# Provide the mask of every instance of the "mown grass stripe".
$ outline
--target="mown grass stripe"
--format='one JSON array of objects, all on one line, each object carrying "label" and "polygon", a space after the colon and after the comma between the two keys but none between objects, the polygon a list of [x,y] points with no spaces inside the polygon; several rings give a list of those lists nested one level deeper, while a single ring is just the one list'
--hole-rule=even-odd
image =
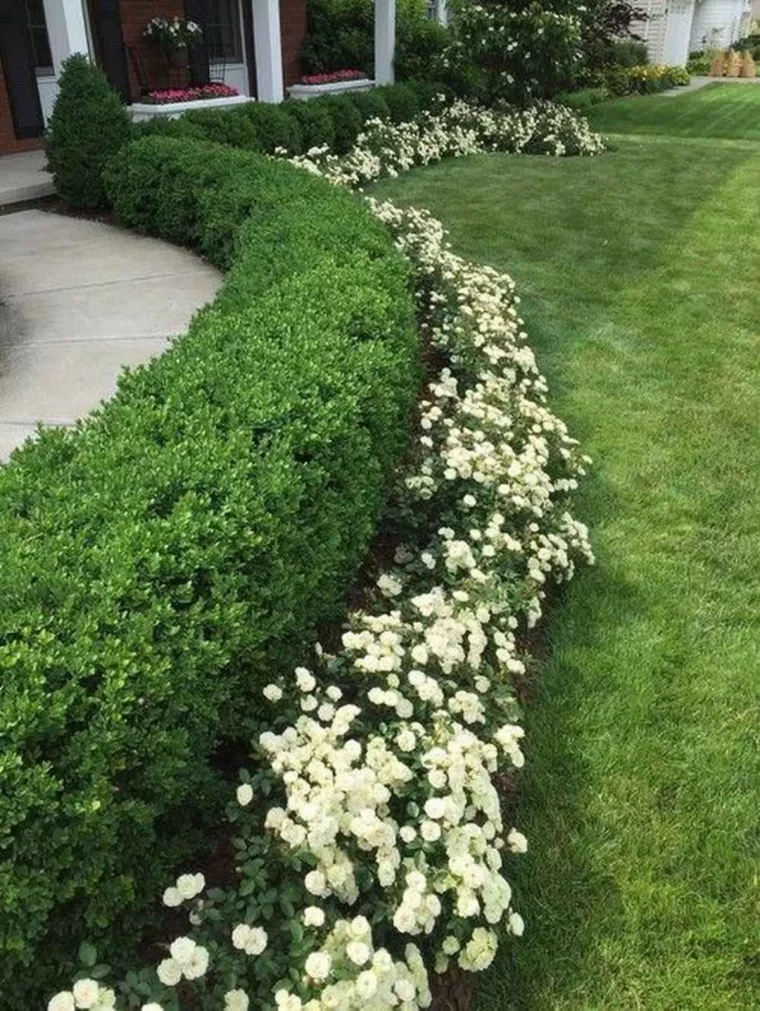
[{"label": "mown grass stripe", "polygon": [[[531,840],[531,851],[517,873],[515,888],[529,927],[520,944],[509,944],[479,988],[478,1011],[541,1009],[737,1009],[758,1005],[756,912],[758,731],[756,673],[759,668],[760,470],[758,329],[760,325],[760,144],[693,138],[740,130],[732,109],[746,110],[741,136],[760,136],[746,125],[760,110],[760,87],[729,84],[669,102],[658,97],[634,100],[637,120],[608,117],[617,132],[641,131],[603,159],[557,163],[485,156],[412,174],[381,189],[396,200],[428,207],[450,227],[456,250],[513,272],[520,288],[529,331],[551,383],[553,406],[569,421],[597,462],[582,505],[598,546],[600,567],[571,586],[550,618],[546,657],[527,716],[530,755],[516,820]],[[664,136],[686,100],[695,118],[687,141]],[[641,135],[654,121],[659,136]]]}]

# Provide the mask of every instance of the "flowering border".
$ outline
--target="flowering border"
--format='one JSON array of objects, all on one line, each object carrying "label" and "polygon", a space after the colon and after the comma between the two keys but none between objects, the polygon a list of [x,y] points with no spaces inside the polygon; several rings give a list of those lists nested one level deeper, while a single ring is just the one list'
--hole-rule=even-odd
[{"label": "flowering border", "polygon": [[[314,147],[303,156],[292,158],[293,163],[309,171],[323,176],[336,184],[359,188],[384,176],[395,177],[415,166],[432,164],[446,158],[493,152],[543,154],[555,157],[567,155],[597,155],[605,149],[602,138],[591,130],[586,120],[566,107],[544,101],[523,109],[506,105],[488,108],[460,100],[445,104],[441,95],[433,108],[408,122],[397,124],[377,118],[367,121],[352,150],[345,156],[334,155],[328,147]],[[279,150],[278,155],[287,156],[287,152]]]},{"label": "flowering border", "polygon": [[[142,1007],[142,1011],[174,1011],[188,985],[204,1007],[290,1011],[361,1008],[415,1010],[431,1004],[430,971],[445,972],[453,958],[463,970],[483,970],[495,957],[498,923],[518,937],[525,923],[513,906],[507,859],[526,851],[527,839],[514,827],[505,834],[497,781],[524,765],[515,684],[527,666],[516,634],[539,619],[547,585],[572,579],[577,564],[593,562],[587,531],[565,508],[588,461],[546,404],[546,387],[522,328],[512,279],[490,268],[472,265],[451,252],[442,225],[427,213],[369,200],[373,213],[387,225],[411,267],[421,330],[435,374],[421,402],[415,451],[394,495],[393,521],[400,540],[362,610],[351,614],[339,647],[332,655],[317,645],[315,663],[267,685],[262,694],[271,706],[255,745],[260,763],[254,775],[244,772],[229,812],[240,880],[233,888],[206,890],[203,874],[183,874],[163,893],[165,906],[187,908],[191,930],[173,941],[158,968],[130,974],[113,989],[98,982],[109,974],[88,946],[75,987],[52,997],[48,1011]],[[353,151],[342,169],[328,156],[307,166],[339,182],[366,178]],[[456,149],[469,153],[475,141],[464,131]],[[477,116],[489,136],[494,120]],[[385,167],[399,164],[396,149]]]}]

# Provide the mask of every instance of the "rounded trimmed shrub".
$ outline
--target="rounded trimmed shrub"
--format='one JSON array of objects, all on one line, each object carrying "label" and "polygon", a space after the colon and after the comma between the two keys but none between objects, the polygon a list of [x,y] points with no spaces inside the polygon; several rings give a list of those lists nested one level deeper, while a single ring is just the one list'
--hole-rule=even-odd
[{"label": "rounded trimmed shrub", "polygon": [[59,81],[59,91],[45,136],[45,153],[57,192],[70,205],[84,209],[98,209],[106,206],[107,202],[101,174],[108,159],[131,138],[130,121],[118,95],[111,88],[102,72],[82,54],[75,54],[64,61]]},{"label": "rounded trimmed shrub", "polygon": [[390,119],[390,110],[384,96],[375,89],[348,91],[346,95],[360,114],[362,124],[373,118]]},{"label": "rounded trimmed shrub", "polygon": [[282,148],[293,154],[303,153],[303,145],[300,124],[280,106],[262,102],[248,102],[238,108],[252,126],[257,139],[257,148],[261,153],[273,154],[276,148]]},{"label": "rounded trimmed shrub", "polygon": [[406,266],[387,231],[353,195],[280,161],[218,145],[154,135],[123,146],[104,175],[118,223],[195,247],[229,272],[218,296],[163,355],[121,376],[116,395],[74,429],[51,429],[16,452],[0,472],[0,592],[3,602],[0,630],[0,985],[8,1011],[36,1008],[72,967],[83,936],[126,958],[173,867],[188,856],[204,818],[216,815],[223,795],[212,757],[224,742],[245,739],[258,693],[278,664],[294,659],[319,625],[342,613],[344,595],[363,559],[393,471],[405,449],[419,378],[419,351]]},{"label": "rounded trimmed shrub", "polygon": [[313,147],[333,147],[335,134],[332,118],[325,106],[313,101],[302,101],[290,99],[283,103],[281,107],[283,111],[296,120],[300,127],[304,153]]},{"label": "rounded trimmed shrub", "polygon": [[208,108],[189,111],[177,120],[182,124],[180,135],[191,136],[204,140],[250,150],[262,150],[262,146],[251,118],[246,111],[245,106],[238,106],[228,110]]},{"label": "rounded trimmed shrub", "polygon": [[399,83],[392,85],[387,85],[375,89],[376,94],[381,95],[388,108],[390,117],[393,123],[398,124],[410,121],[421,111],[420,100],[414,89],[403,83]]},{"label": "rounded trimmed shrub", "polygon": [[339,94],[312,99],[313,103],[317,104],[326,109],[333,123],[334,136],[333,147],[335,153],[341,155],[347,153],[354,145],[362,125],[362,119],[356,107],[346,95]]},{"label": "rounded trimmed shrub", "polygon": [[451,88],[442,82],[426,80],[411,80],[405,83],[407,88],[411,90],[416,97],[422,110],[428,111],[436,108],[440,100],[439,96],[443,96],[445,102],[451,101],[455,96]]}]

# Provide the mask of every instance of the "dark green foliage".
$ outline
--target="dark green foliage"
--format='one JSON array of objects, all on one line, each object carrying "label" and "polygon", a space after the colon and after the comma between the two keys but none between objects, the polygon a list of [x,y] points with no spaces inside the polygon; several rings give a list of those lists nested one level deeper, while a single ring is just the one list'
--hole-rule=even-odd
[{"label": "dark green foliage", "polygon": [[172,119],[157,117],[133,127],[133,137],[160,136],[208,141],[269,154],[279,147],[297,155],[315,146],[326,146],[338,154],[344,154],[353,147],[364,122],[372,117],[389,118],[398,123],[412,120],[422,106],[433,108],[437,94],[450,92],[445,86],[429,82],[410,82],[369,90],[326,96],[307,101],[289,100],[278,106],[262,103],[248,103],[229,110],[215,109],[198,109]]},{"label": "dark green foliage", "polygon": [[359,113],[362,123],[374,118],[390,119],[390,109],[383,95],[375,89],[362,90],[348,91],[347,96]]},{"label": "dark green foliage", "polygon": [[[308,30],[302,50],[302,62],[308,73],[320,73],[348,69],[362,70],[372,77],[374,65],[374,6],[371,0],[308,0]],[[395,68],[397,79],[404,80],[418,76],[431,76],[433,68],[448,41],[448,32],[436,21],[428,17],[424,0],[399,0],[396,9],[397,18]]]},{"label": "dark green foliage", "polygon": [[58,194],[73,207],[96,209],[105,206],[106,200],[101,177],[105,163],[130,137],[129,118],[118,96],[110,87],[101,71],[79,53],[65,60],[59,82],[59,92],[45,137],[45,152]]},{"label": "dark green foliage", "polygon": [[362,120],[356,107],[346,95],[338,94],[319,98],[311,101],[327,110],[333,124],[334,137],[333,148],[336,154],[345,154],[353,147],[362,125]]},{"label": "dark green foliage", "polygon": [[404,83],[398,83],[393,85],[376,88],[375,93],[381,95],[387,105],[391,120],[396,124],[411,121],[421,110],[420,99],[412,87]]},{"label": "dark green foliage", "polygon": [[197,135],[197,131],[189,127],[185,115],[174,118],[170,118],[162,116],[155,116],[149,119],[135,123],[133,123],[131,133],[132,139],[138,139],[149,136],[180,137],[186,138]]},{"label": "dark green foliage", "polygon": [[397,46],[394,61],[394,72],[399,81],[405,81],[424,76],[433,77],[440,74],[442,54],[450,41],[450,30],[428,15],[425,6],[416,2],[411,4],[409,17],[404,19],[402,27],[403,35],[397,37]]},{"label": "dark green foliage", "polygon": [[611,46],[610,63],[625,67],[643,66],[649,64],[649,56],[646,43],[632,39],[616,40]]},{"label": "dark green foliage", "polygon": [[449,101],[454,97],[454,93],[448,85],[440,81],[412,79],[404,85],[415,95],[422,110],[434,110],[439,103],[441,95],[445,101]]},{"label": "dark green foliage", "polygon": [[249,731],[259,691],[275,667],[324,620],[335,615],[368,545],[391,472],[404,449],[410,408],[418,386],[418,350],[405,266],[382,225],[350,194],[285,164],[231,148],[154,135],[121,148],[106,173],[107,188],[120,224],[194,246],[230,271],[217,299],[195,317],[188,333],[152,363],[123,374],[116,396],[74,430],[50,430],[0,469],[0,595],[0,662],[2,746],[0,753],[0,984],[8,1011],[42,1007],[46,989],[66,979],[77,943],[84,934],[113,951],[124,948],[193,839],[190,826],[221,797],[210,760],[216,747]]},{"label": "dark green foliage", "polygon": [[277,148],[283,148],[292,154],[302,153],[303,145],[300,126],[297,120],[291,116],[279,106],[263,102],[249,102],[239,107],[241,111],[249,120],[255,132],[259,151],[270,154]]},{"label": "dark green foliage", "polygon": [[558,93],[553,100],[558,103],[580,111],[587,109],[599,103],[607,100],[611,97],[611,93],[607,87],[603,86],[587,88],[572,92]]},{"label": "dark green foliage", "polygon": [[[291,154],[301,153],[304,148],[301,119],[290,112],[289,104],[278,106],[266,103],[250,102],[227,110],[206,108],[190,111],[174,119],[157,117],[145,123],[137,124],[132,131],[135,138],[154,135],[201,140],[272,155],[276,148],[284,148]],[[310,118],[314,123],[318,120],[324,121],[326,115],[317,113]]]},{"label": "dark green foliage", "polygon": [[315,146],[322,146],[333,147],[335,133],[332,119],[326,107],[313,101],[288,100],[281,107],[283,111],[296,120],[300,128],[304,152]]},{"label": "dark green foliage", "polygon": [[265,149],[246,106],[240,105],[228,110],[208,108],[188,111],[181,119],[184,129],[184,135],[244,149],[261,151]]}]

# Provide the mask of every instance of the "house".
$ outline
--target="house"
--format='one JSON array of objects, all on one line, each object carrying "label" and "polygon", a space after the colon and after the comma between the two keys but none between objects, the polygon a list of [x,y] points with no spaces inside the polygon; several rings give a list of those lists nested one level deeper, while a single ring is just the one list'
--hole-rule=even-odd
[{"label": "house", "polygon": [[11,0],[0,3],[0,154],[21,151],[40,146],[44,126],[52,110],[62,61],[75,52],[85,52],[101,66],[113,87],[127,103],[136,100],[144,88],[165,86],[155,52],[142,36],[147,23],[152,17],[188,17],[204,25],[204,44],[193,50],[192,71],[195,80],[224,80],[242,93],[267,101],[280,101],[286,87],[300,78],[299,55],[306,28],[306,0]]},{"label": "house", "polygon": [[[753,17],[753,0],[644,0],[640,5],[647,14],[647,19],[636,26],[635,31],[646,41],[651,63],[685,66],[690,52],[699,51],[709,48],[726,48],[748,34]],[[760,0],[754,0],[756,10],[760,8]]]}]

